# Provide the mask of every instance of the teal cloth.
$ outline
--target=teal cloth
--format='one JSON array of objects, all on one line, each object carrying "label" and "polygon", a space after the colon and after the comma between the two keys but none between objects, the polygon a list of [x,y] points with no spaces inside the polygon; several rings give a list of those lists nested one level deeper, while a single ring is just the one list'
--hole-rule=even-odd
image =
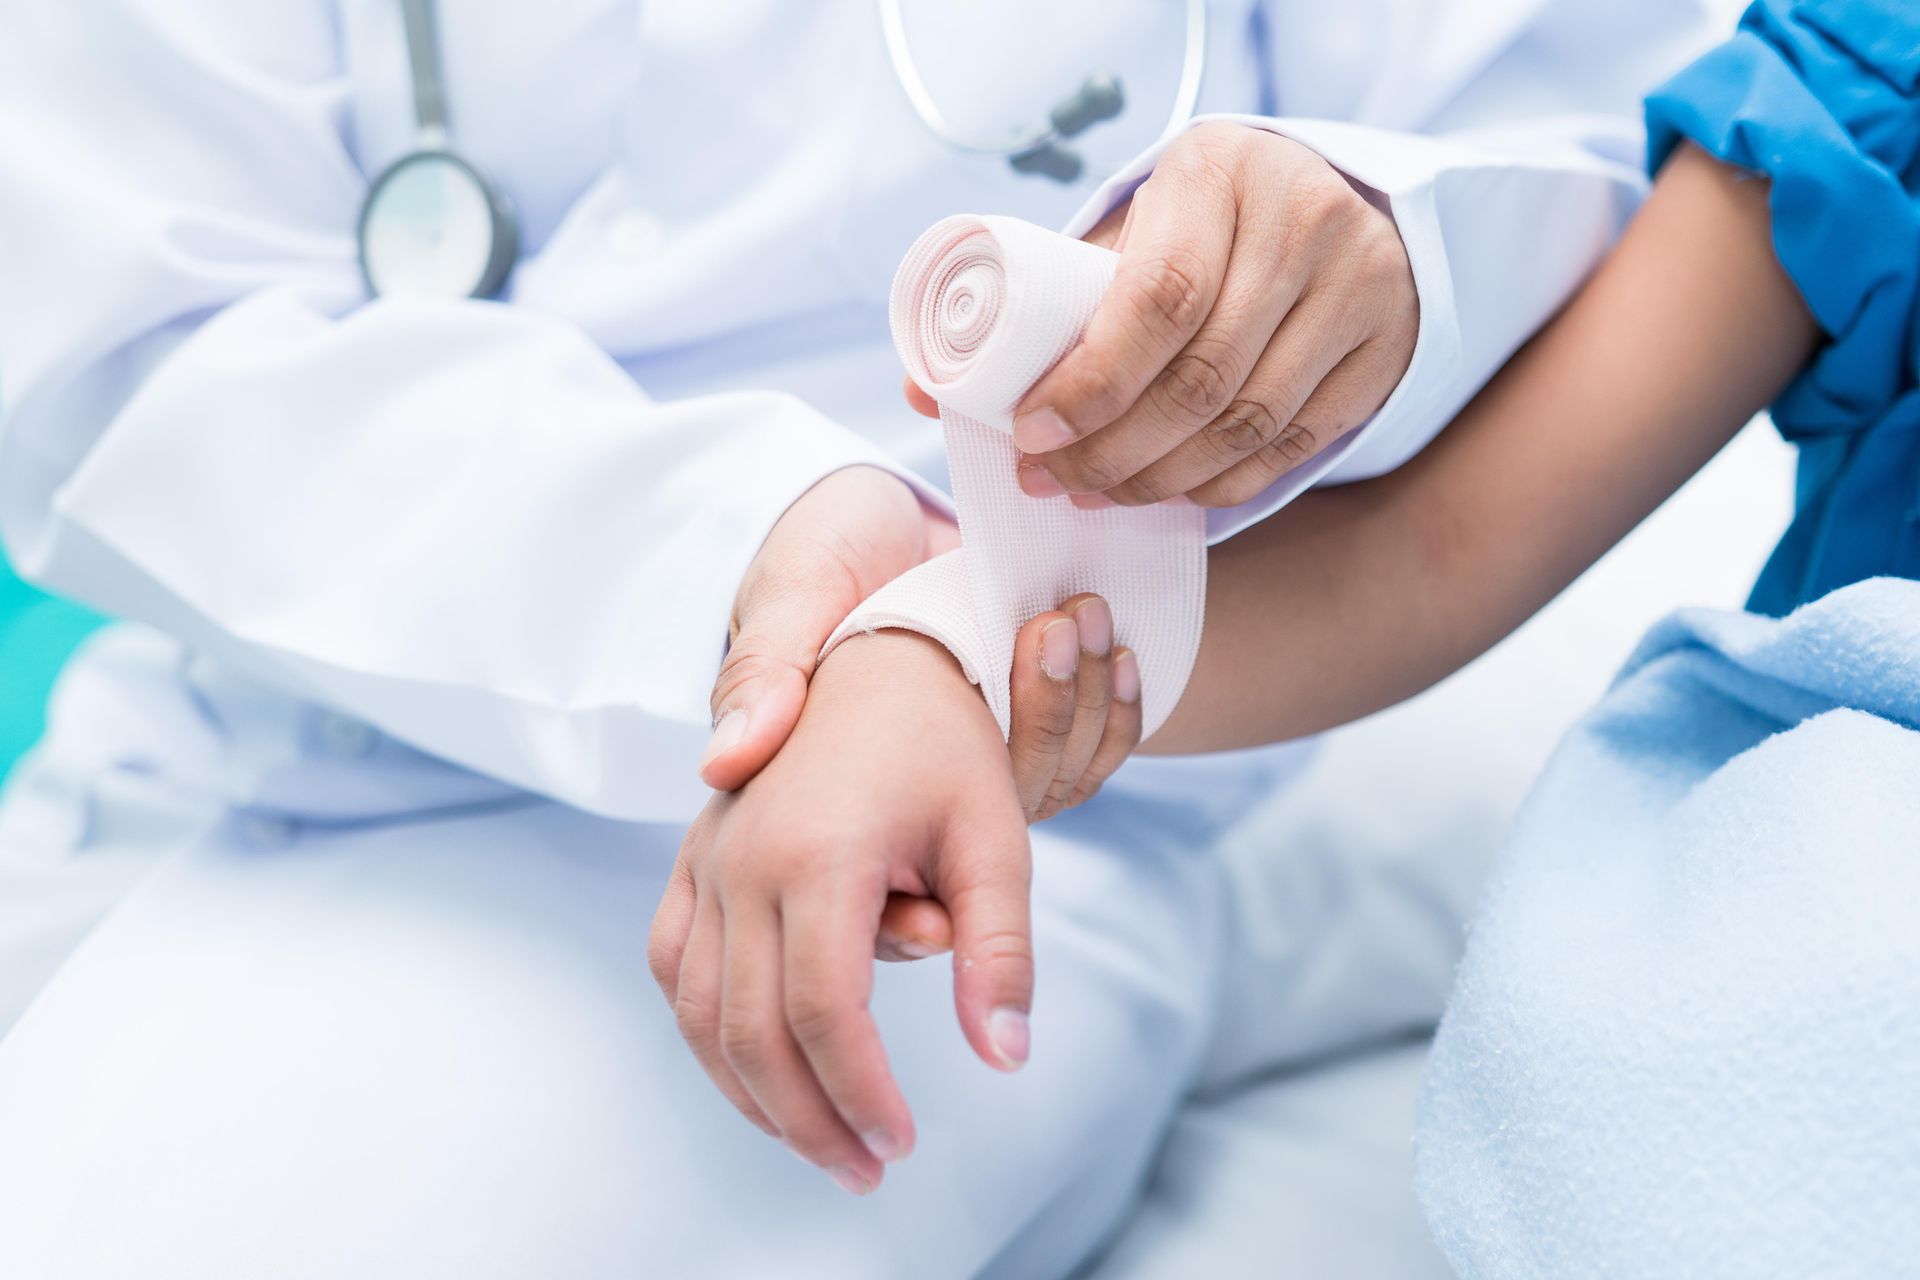
[{"label": "teal cloth", "polygon": [[47,595],[23,583],[0,556],[0,779],[4,779],[22,754],[37,741],[43,729],[47,695],[57,675],[77,644],[104,621],[93,613]]},{"label": "teal cloth", "polygon": [[1690,139],[1723,161],[1770,177],[1774,249],[1828,339],[1815,360],[1772,407],[1776,425],[1801,450],[1796,518],[1757,583],[1749,607],[1775,616],[1850,583],[1878,575],[1920,578],[1920,4],[1913,0],[1760,0],[1749,7],[1734,38],[1706,54],[1647,100],[1650,162],[1656,169],[1682,139]]}]

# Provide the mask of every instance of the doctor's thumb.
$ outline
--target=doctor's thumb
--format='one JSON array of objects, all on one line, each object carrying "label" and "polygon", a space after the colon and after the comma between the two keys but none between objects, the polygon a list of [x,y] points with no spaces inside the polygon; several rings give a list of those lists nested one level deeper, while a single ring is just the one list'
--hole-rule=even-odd
[{"label": "doctor's thumb", "polygon": [[714,727],[700,764],[700,776],[708,786],[721,791],[737,789],[751,779],[776,755],[791,733],[803,708],[818,649],[839,619],[815,627],[798,620],[786,620],[774,631],[755,630],[750,617],[732,642],[716,683],[712,700]]}]

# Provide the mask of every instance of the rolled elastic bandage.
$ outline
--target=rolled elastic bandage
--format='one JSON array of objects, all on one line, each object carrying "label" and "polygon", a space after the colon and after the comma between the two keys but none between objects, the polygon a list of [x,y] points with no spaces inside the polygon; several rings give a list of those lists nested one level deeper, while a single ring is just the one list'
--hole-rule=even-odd
[{"label": "rolled elastic bandage", "polygon": [[1080,592],[1099,592],[1113,608],[1116,642],[1133,649],[1141,669],[1143,731],[1150,734],[1167,718],[1183,690],[1197,652],[1205,610],[1205,513],[1189,505],[1081,510],[1063,496],[1036,500],[1018,489],[1011,413],[1034,383],[1077,343],[1116,270],[1113,252],[1009,217],[961,215],[939,221],[917,240],[893,279],[889,315],[895,345],[913,380],[939,402],[963,547],[902,575],[859,606],[829,638],[822,656],[850,634],[897,627],[928,635],[948,647],[983,693],[1005,735],[1009,727],[1013,640],[1020,625]]}]

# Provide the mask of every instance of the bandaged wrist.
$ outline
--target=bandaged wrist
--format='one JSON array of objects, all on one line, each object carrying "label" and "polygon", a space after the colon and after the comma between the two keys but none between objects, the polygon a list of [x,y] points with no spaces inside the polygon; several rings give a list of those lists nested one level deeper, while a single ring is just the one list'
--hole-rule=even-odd
[{"label": "bandaged wrist", "polygon": [[859,606],[828,639],[822,657],[850,634],[897,627],[930,636],[947,647],[982,691],[1005,735],[1011,724],[1010,677],[1015,633],[1028,619],[1083,591],[1101,594],[1113,609],[1117,642],[1134,650],[1141,668],[1143,729],[1149,735],[1172,713],[1192,668],[1203,623],[1206,569],[1204,512],[1188,505],[1082,510],[1063,497],[1035,499],[1020,491],[1015,479],[1018,453],[1011,438],[1012,412],[1031,386],[1078,341],[1116,270],[1117,254],[1016,219],[959,215],[936,224],[912,247],[893,282],[889,313],[896,347],[913,380],[940,404],[963,547],[902,575]]}]

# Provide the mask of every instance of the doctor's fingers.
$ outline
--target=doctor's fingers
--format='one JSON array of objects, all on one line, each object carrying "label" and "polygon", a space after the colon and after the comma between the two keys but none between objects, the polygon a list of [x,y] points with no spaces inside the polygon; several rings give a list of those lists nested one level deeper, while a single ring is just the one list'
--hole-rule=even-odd
[{"label": "doctor's fingers", "polygon": [[838,1113],[874,1157],[885,1163],[906,1158],[915,1143],[910,1110],[889,1068],[877,1025],[870,1011],[874,963],[864,939],[875,931],[883,890],[872,900],[846,892],[846,885],[813,878],[790,886],[781,899],[786,1024],[820,1085]]},{"label": "doctor's fingers", "polygon": [[709,1078],[745,1117],[770,1136],[780,1139],[783,1135],[732,1068],[721,1050],[721,1026],[726,928],[714,896],[706,895],[696,906],[692,928],[679,963],[678,984],[672,1003],[680,1032]]},{"label": "doctor's fingers", "polygon": [[991,811],[978,807],[949,819],[933,888],[953,919],[955,1004],[963,1033],[982,1060],[1003,1071],[1015,1071],[1027,1061],[1030,1046],[1029,1021],[1034,982],[1030,910],[1031,854],[1024,823],[1018,813],[1000,812],[996,803]]},{"label": "doctor's fingers", "polygon": [[[786,928],[779,902],[771,896],[741,894],[728,901],[723,984],[718,1034],[722,1057],[791,1149],[828,1172],[844,1189],[863,1195],[879,1184],[884,1166],[834,1107],[795,1038],[787,1010],[783,933]],[[863,933],[856,933],[833,940],[839,947],[857,950],[864,965],[872,965]],[[870,932],[876,911],[868,912],[867,928]]]},{"label": "doctor's fingers", "polygon": [[1189,499],[1202,507],[1227,508],[1256,498],[1284,474],[1320,452],[1374,415],[1397,383],[1405,367],[1395,350],[1372,340],[1355,349],[1319,382],[1305,402],[1285,424],[1277,413],[1259,422],[1259,435],[1273,434],[1230,468],[1188,490]]},{"label": "doctor's fingers", "polygon": [[1139,473],[1105,490],[1105,498],[1124,506],[1148,505],[1179,495],[1198,497],[1195,491],[1258,456],[1275,476],[1313,456],[1341,433],[1313,429],[1302,411],[1326,379],[1366,337],[1359,326],[1343,315],[1339,302],[1309,294],[1284,317],[1247,377],[1209,421]]},{"label": "doctor's fingers", "polygon": [[[1158,384],[1169,382],[1169,365],[1196,338],[1222,299],[1237,252],[1251,260],[1260,257],[1261,241],[1244,247],[1235,245],[1242,218],[1235,152],[1220,140],[1250,130],[1209,126],[1191,131],[1170,147],[1153,176],[1132,195],[1117,273],[1077,345],[1025,395],[1015,417],[1015,442],[1027,454],[1052,454],[1075,442],[1100,437]],[[1166,451],[1175,439],[1155,439],[1136,422],[1108,451],[1100,465],[1120,468],[1106,483],[1116,482]],[[1204,366],[1185,361],[1171,365],[1176,393],[1184,393],[1183,377],[1216,377]],[[1262,290],[1242,283],[1228,302],[1236,312],[1258,304]],[[1208,358],[1224,368],[1233,357],[1211,336],[1204,346]],[[1067,473],[1058,475],[1068,488],[1087,493],[1107,485],[1088,486]],[[1240,358],[1249,367],[1258,348]],[[1069,464],[1092,465],[1075,454]]]},{"label": "doctor's fingers", "polygon": [[747,571],[736,600],[733,632],[709,701],[715,728],[699,768],[704,782],[719,790],[733,790],[751,779],[779,751],[797,722],[821,647],[834,629],[870,592],[921,562],[928,551],[929,525],[917,496],[901,479],[874,467],[852,466],[824,477],[796,501],[776,524]]}]

